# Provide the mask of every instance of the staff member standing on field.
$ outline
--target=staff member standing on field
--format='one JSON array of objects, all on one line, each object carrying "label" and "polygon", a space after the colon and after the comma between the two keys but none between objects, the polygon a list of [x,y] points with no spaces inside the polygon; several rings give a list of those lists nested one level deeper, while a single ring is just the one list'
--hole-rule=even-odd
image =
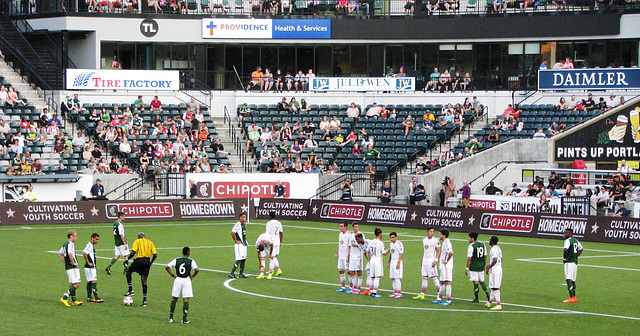
[{"label": "staff member standing on field", "polygon": [[140,232],[138,235],[138,239],[135,240],[131,249],[131,253],[125,257],[125,263],[131,258],[136,257],[131,266],[127,268],[126,276],[128,284],[128,292],[123,295],[126,296],[133,296],[134,292],[132,286],[132,279],[131,275],[134,271],[141,276],[141,280],[143,292],[143,301],[141,305],[147,307],[147,279],[151,266],[157,257],[157,251],[154,243],[146,238],[144,233]]}]

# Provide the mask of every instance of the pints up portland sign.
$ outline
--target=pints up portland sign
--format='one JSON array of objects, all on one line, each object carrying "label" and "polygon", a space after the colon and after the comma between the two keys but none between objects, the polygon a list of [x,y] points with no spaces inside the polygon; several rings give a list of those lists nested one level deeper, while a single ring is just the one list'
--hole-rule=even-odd
[{"label": "pints up portland sign", "polygon": [[584,127],[559,138],[555,141],[554,148],[555,161],[572,161],[578,159],[589,161],[615,161],[624,159],[631,160],[640,160],[640,102],[625,107],[620,111],[607,115]]}]

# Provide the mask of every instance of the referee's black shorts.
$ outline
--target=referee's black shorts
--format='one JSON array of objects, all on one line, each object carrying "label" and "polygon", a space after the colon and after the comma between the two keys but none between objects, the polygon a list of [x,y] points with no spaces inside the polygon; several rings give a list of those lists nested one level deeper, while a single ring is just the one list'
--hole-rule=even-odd
[{"label": "referee's black shorts", "polygon": [[151,262],[149,258],[136,258],[128,269],[126,273],[131,274],[135,272],[142,276],[148,276],[151,266]]}]

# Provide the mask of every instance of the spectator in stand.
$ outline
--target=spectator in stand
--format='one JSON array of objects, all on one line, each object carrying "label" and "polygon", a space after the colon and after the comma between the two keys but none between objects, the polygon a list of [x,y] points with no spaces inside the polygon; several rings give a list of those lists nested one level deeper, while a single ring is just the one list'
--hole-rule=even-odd
[{"label": "spectator in stand", "polygon": [[461,205],[465,207],[465,208],[469,208],[470,197],[471,195],[471,189],[466,180],[464,180],[463,183],[463,187],[457,191],[463,192],[462,193],[462,198]]},{"label": "spectator in stand", "polygon": [[345,141],[340,144],[340,146],[344,147],[346,145],[350,143],[354,143],[356,146],[358,138],[356,134],[355,135],[355,131],[351,130]]},{"label": "spectator in stand", "polygon": [[129,143],[127,137],[123,138],[119,145],[119,151],[125,154],[130,154],[132,151],[131,144]]},{"label": "spectator in stand", "polygon": [[[562,67],[564,69],[574,69],[574,65],[570,57],[566,57]],[[563,9],[564,9],[564,5],[566,5],[566,0],[558,0],[559,3],[560,1],[563,5]],[[557,6],[556,1],[552,2]]]},{"label": "spectator in stand", "polygon": [[353,118],[357,118],[360,116],[360,112],[358,108],[354,102],[352,102],[346,112],[347,117]]},{"label": "spectator in stand", "polygon": [[493,144],[499,142],[500,137],[495,128],[491,130],[491,132],[487,138],[487,141]]},{"label": "spectator in stand", "polygon": [[260,66],[257,66],[255,70],[251,73],[251,80],[249,84],[247,86],[245,91],[249,91],[254,87],[258,86],[259,87],[261,92],[263,91],[264,85],[264,81],[263,79],[264,75]]},{"label": "spectator in stand", "polygon": [[562,111],[570,109],[564,97],[561,97],[558,104],[555,105],[555,109],[558,110]]},{"label": "spectator in stand", "polygon": [[331,125],[330,126],[330,121],[329,121],[327,116],[326,115],[322,117],[322,121],[319,124],[319,129],[325,131],[329,130]]},{"label": "spectator in stand", "polygon": [[374,149],[372,145],[369,145],[367,149],[363,158],[363,161],[371,163],[371,162],[381,158],[381,152],[377,151],[379,150]]},{"label": "spectator in stand", "polygon": [[503,0],[495,0],[493,3],[494,14],[495,13],[499,13],[502,11],[506,11],[506,7],[507,7]]},{"label": "spectator in stand", "polygon": [[422,175],[428,172],[428,170],[427,166],[424,162],[424,158],[423,157],[419,157],[418,161],[420,161],[416,164],[414,173],[417,175]]},{"label": "spectator in stand", "polygon": [[0,119],[0,133],[7,135],[11,134],[11,127],[2,119]]},{"label": "spectator in stand", "polygon": [[150,104],[150,108],[152,112],[162,112],[162,104],[160,100],[159,101],[158,96],[154,96],[154,97]]},{"label": "spectator in stand", "polygon": [[329,128],[336,131],[341,129],[341,123],[339,119],[338,121],[338,117],[334,115],[332,120],[330,122],[330,126]]},{"label": "spectator in stand", "polygon": [[274,84],[274,81],[273,74],[269,68],[266,68],[264,73],[263,75],[264,91],[269,91],[273,88]]},{"label": "spectator in stand", "polygon": [[621,217],[625,218],[629,216],[630,212],[629,210],[625,208],[625,202],[617,202],[618,206],[618,208],[615,213],[614,216],[615,217]]},{"label": "spectator in stand", "polygon": [[404,130],[404,136],[407,137],[410,131],[412,131],[415,127],[415,121],[411,115],[408,115],[404,121],[401,124]]},{"label": "spectator in stand", "polygon": [[103,197],[104,195],[104,186],[102,185],[102,181],[99,177],[97,180],[96,178],[96,183],[91,187],[90,192],[91,196],[94,197]]},{"label": "spectator in stand", "polygon": [[584,108],[588,111],[589,111],[593,110],[596,106],[596,104],[593,98],[593,97],[592,93],[589,93],[588,96],[587,100],[585,101]]},{"label": "spectator in stand", "polygon": [[134,101],[133,105],[135,110],[143,110],[144,108],[143,96],[138,96],[136,100]]},{"label": "spectator in stand", "polygon": [[497,195],[502,194],[503,191],[499,188],[494,186],[496,185],[495,184],[492,180],[490,183],[489,181],[489,186],[485,189],[485,193],[488,195]]},{"label": "spectator in stand", "polygon": [[512,185],[512,189],[506,193],[506,195],[513,196],[518,196],[524,191],[518,187],[517,183],[513,183]]},{"label": "spectator in stand", "polygon": [[372,106],[367,110],[366,115],[367,118],[377,118],[379,117],[382,110],[382,109],[380,106],[379,107],[375,101]]},{"label": "spectator in stand", "polygon": [[609,107],[608,107],[606,102],[604,98],[600,96],[598,104],[596,105],[596,109],[601,111],[605,111],[609,110]]},{"label": "spectator in stand", "polygon": [[211,143],[211,148],[215,151],[213,152],[217,154],[219,153],[223,154],[228,155],[231,153],[226,151],[225,150],[220,138],[216,138],[212,144]]},{"label": "spectator in stand", "polygon": [[380,201],[383,203],[390,203],[391,201],[391,197],[395,196],[390,185],[390,181],[388,180],[387,180],[384,182],[384,186],[380,188],[379,195]]},{"label": "spectator in stand", "polygon": [[622,159],[620,164],[617,168],[617,173],[619,174],[626,179],[630,178],[629,177],[629,173],[634,172],[635,170],[626,164],[626,160],[624,159]]},{"label": "spectator in stand", "polygon": [[18,95],[13,86],[10,86],[7,94],[6,105],[13,107],[17,104],[23,104],[21,105],[26,106],[26,104],[23,100],[19,99]]},{"label": "spectator in stand", "polygon": [[6,89],[4,85],[0,85],[0,107],[2,107],[6,105],[6,102],[8,98],[8,94]]},{"label": "spectator in stand", "polygon": [[438,89],[440,93],[448,92],[452,90],[452,81],[451,76],[449,72],[446,68],[440,76],[438,81],[437,88]]},{"label": "spectator in stand", "polygon": [[539,129],[533,136],[533,139],[546,139],[546,134],[545,134],[543,129]]},{"label": "spectator in stand", "polygon": [[448,164],[453,162],[454,158],[454,155],[449,144],[441,152],[439,156],[439,160],[440,166],[444,166]]}]

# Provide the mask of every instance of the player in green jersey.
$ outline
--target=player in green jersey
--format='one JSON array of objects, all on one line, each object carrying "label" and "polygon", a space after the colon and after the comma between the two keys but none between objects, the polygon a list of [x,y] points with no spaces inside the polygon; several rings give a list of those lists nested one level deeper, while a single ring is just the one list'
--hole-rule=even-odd
[{"label": "player in green jersey", "polygon": [[[111,273],[110,267],[121,257],[126,257],[129,253],[129,249],[125,235],[123,223],[125,218],[125,212],[117,212],[117,219],[113,225],[113,232],[115,243],[115,254],[105,269],[105,270],[109,276]],[[128,263],[125,258],[124,266],[124,270],[123,274],[126,274],[128,266]]]},{"label": "player in green jersey", "polygon": [[244,269],[247,256],[246,220],[248,215],[244,212],[242,212],[239,217],[239,221],[235,224],[231,232],[231,235],[235,243],[234,247],[235,255],[235,262],[229,275],[230,278],[236,278],[235,273],[236,269],[239,268],[239,278],[245,278],[248,276],[244,275]]},{"label": "player in green jersey", "polygon": [[573,303],[577,302],[576,291],[576,285],[575,281],[577,276],[577,272],[578,258],[583,251],[583,247],[577,239],[573,238],[573,229],[565,229],[564,236],[564,254],[563,258],[565,277],[570,298],[563,301],[565,303]]},{"label": "player in green jersey", "polygon": [[[193,297],[192,281],[198,273],[199,269],[195,261],[190,258],[190,247],[184,247],[182,251],[183,257],[176,258],[167,264],[165,268],[169,275],[175,279],[172,291],[172,300],[170,306],[170,313],[169,324],[174,322],[173,318],[176,304],[180,295],[182,294],[183,300],[183,317],[182,324],[188,324],[191,322],[187,318],[189,307],[189,299]],[[175,268],[175,274],[172,273],[171,268]],[[193,269],[194,273],[190,274]]]},{"label": "player in green jersey", "polygon": [[474,300],[470,301],[475,303],[479,302],[478,295],[479,297],[479,284],[485,292],[488,301],[490,296],[486,285],[484,281],[484,272],[486,263],[487,253],[485,244],[477,241],[478,233],[472,232],[468,234],[469,238],[468,240],[470,244],[467,250],[467,265],[464,274],[469,276],[469,280],[473,282],[474,286]]},{"label": "player in green jersey", "polygon": [[[97,288],[96,256],[95,250],[95,246],[99,241],[100,237],[98,233],[93,233],[90,240],[85,247],[83,251],[83,256],[85,260],[84,270],[87,282],[87,302],[101,303],[105,301],[103,299],[99,298]],[[96,297],[92,299],[92,293]]]},{"label": "player in green jersey", "polygon": [[[63,245],[59,251],[59,257],[64,263],[70,286],[67,292],[63,294],[63,298],[60,298],[60,302],[66,306],[78,306],[84,303],[76,300],[76,290],[80,284],[80,274],[77,260],[75,254],[75,242],[77,239],[77,232],[74,230],[69,230],[67,234],[68,239]],[[67,301],[70,296],[72,300],[71,305]]]}]

